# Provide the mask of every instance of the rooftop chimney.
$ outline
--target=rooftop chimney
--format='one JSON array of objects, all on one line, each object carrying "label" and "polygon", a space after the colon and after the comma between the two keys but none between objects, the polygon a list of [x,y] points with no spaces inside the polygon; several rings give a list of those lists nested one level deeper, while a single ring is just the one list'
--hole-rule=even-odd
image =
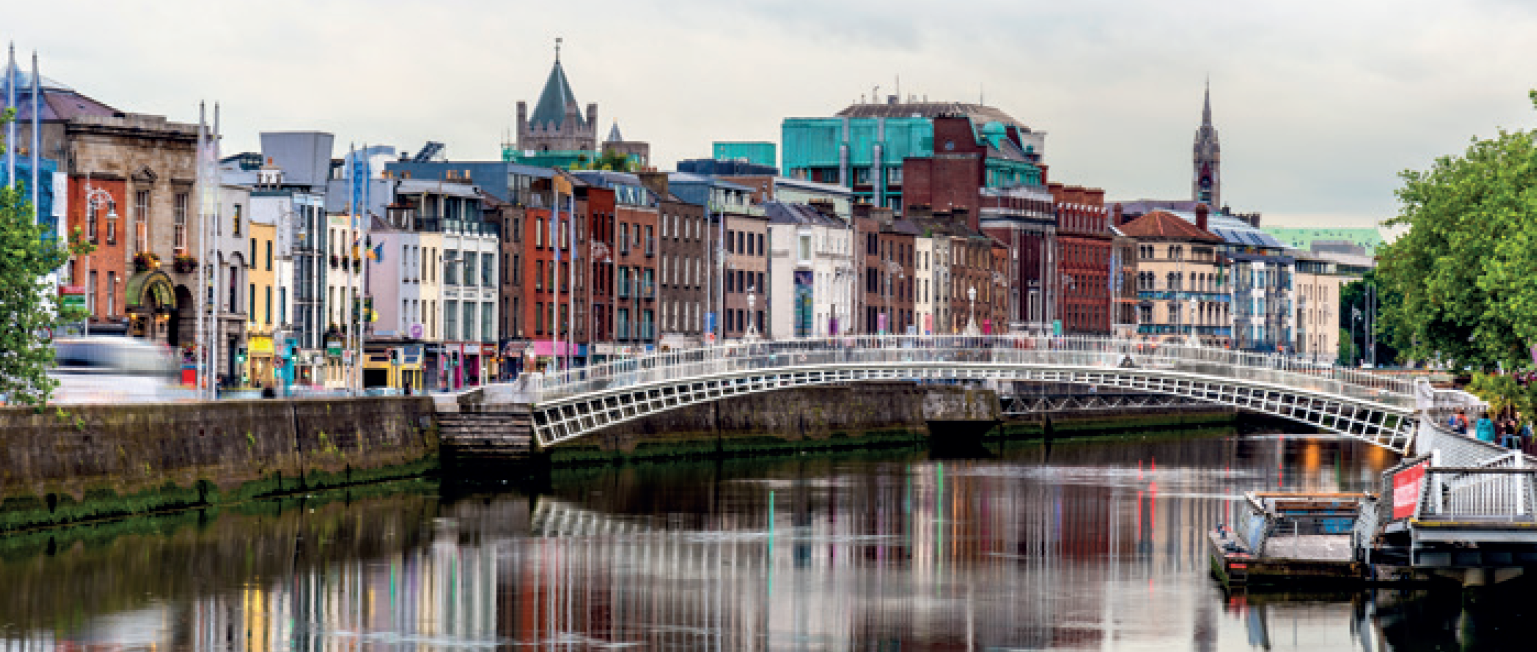
[{"label": "rooftop chimney", "polygon": [[1112,224],[1117,227],[1120,227],[1124,225],[1123,214],[1123,209],[1121,203],[1115,203],[1112,208]]},{"label": "rooftop chimney", "polygon": [[1208,231],[1208,222],[1209,210],[1206,204],[1200,203],[1195,207],[1196,217],[1196,226],[1203,231]]}]

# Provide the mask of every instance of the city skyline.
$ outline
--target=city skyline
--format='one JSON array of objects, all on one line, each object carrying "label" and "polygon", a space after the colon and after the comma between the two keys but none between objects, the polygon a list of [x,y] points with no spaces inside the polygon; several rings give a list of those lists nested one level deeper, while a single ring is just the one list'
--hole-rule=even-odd
[{"label": "city skyline", "polygon": [[[992,19],[937,25],[911,20],[926,10],[916,3],[849,3],[798,13],[771,2],[593,4],[579,15],[541,14],[488,2],[455,2],[425,13],[407,3],[268,3],[260,9],[157,2],[154,12],[107,4],[91,22],[59,22],[43,7],[19,7],[12,12],[26,28],[7,35],[24,55],[39,51],[43,75],[120,109],[194,122],[199,99],[222,103],[227,154],[256,150],[259,131],[314,129],[335,132],[338,141],[390,145],[412,152],[428,140],[445,141],[449,158],[489,160],[513,130],[515,102],[536,99],[553,58],[555,38],[564,38],[563,56],[577,101],[600,103],[605,124],[617,119],[627,137],[651,142],[655,165],[670,170],[678,159],[707,157],[715,140],[779,140],[782,118],[833,113],[850,103],[895,92],[938,100],[985,101],[1048,133],[1046,155],[1053,179],[1104,187],[1111,199],[1180,198],[1188,194],[1190,146],[1200,119],[1204,79],[1211,77],[1213,122],[1224,138],[1224,199],[1236,210],[1262,211],[1268,225],[1367,226],[1394,213],[1398,170],[1427,168],[1437,156],[1459,152],[1470,138],[1532,123],[1519,64],[1536,47],[1522,41],[1537,12],[1514,3],[1491,0],[1449,10],[1426,3],[1343,2],[1315,12],[1296,7],[1228,8],[1207,3],[978,4],[973,14]],[[1212,34],[1208,39],[1181,36],[1191,30]]]}]

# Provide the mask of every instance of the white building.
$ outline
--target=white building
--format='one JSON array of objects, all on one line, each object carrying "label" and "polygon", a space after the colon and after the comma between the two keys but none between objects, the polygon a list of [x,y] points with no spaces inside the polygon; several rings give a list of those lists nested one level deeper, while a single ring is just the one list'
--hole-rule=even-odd
[{"label": "white building", "polygon": [[839,218],[830,204],[815,205],[769,202],[764,205],[769,224],[768,338],[777,339],[828,336],[848,331],[852,313],[850,309],[854,291],[853,238],[846,221]]},{"label": "white building", "polygon": [[915,321],[920,334],[934,334],[937,326],[944,323],[935,314],[935,304],[934,296],[935,288],[942,284],[936,281],[935,270],[936,239],[932,237],[916,237],[914,248],[914,299]]}]

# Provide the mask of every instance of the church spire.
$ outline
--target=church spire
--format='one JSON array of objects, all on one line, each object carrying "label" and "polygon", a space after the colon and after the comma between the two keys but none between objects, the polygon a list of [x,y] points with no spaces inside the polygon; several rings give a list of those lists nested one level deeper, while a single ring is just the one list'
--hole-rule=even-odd
[{"label": "church spire", "polygon": [[1193,150],[1192,200],[1204,203],[1215,212],[1222,210],[1221,195],[1221,175],[1220,144],[1217,131],[1211,120],[1210,85],[1208,76],[1205,87],[1202,122],[1196,133]]},{"label": "church spire", "polygon": [[1212,126],[1211,118],[1210,85],[1209,77],[1208,75],[1205,86],[1205,92],[1204,105],[1202,117],[1202,126]]}]

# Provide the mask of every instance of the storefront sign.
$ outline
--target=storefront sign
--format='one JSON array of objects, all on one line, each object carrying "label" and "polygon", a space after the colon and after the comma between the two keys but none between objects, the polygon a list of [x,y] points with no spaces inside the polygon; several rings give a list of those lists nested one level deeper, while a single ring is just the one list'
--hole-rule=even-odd
[{"label": "storefront sign", "polygon": [[1417,504],[1422,493],[1425,471],[1428,461],[1426,461],[1399,472],[1393,476],[1393,519],[1407,518],[1413,516]]},{"label": "storefront sign", "polygon": [[340,357],[342,354],[342,342],[338,339],[328,339],[326,342],[326,355],[332,357]]},{"label": "storefront sign", "polygon": [[270,357],[273,353],[274,349],[273,341],[271,337],[263,336],[254,336],[249,339],[249,349],[252,356],[266,356]]}]

